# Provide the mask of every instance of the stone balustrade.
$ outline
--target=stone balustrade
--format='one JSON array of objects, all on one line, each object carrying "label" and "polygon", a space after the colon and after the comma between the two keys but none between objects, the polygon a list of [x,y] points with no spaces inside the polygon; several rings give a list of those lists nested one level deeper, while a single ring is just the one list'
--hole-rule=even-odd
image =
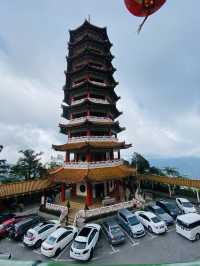
[{"label": "stone balustrade", "polygon": [[64,168],[67,169],[85,169],[102,168],[109,167],[118,166],[123,164],[123,160],[119,159],[115,159],[117,160],[100,161],[94,162],[68,162],[64,164]]},{"label": "stone balustrade", "polygon": [[103,141],[101,142],[107,141],[118,142],[118,139],[116,137],[110,136],[83,136],[81,137],[73,137],[68,139],[68,143],[72,143],[87,142],[85,141],[89,142],[93,142],[92,141],[96,142],[100,142]]}]

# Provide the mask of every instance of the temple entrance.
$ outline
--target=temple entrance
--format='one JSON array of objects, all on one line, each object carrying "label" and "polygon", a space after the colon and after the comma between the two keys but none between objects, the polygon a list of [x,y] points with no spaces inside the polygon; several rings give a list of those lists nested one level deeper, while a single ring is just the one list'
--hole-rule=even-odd
[{"label": "temple entrance", "polygon": [[102,200],[105,196],[104,189],[104,183],[97,183],[99,184],[95,184],[95,189],[96,199],[98,199]]}]

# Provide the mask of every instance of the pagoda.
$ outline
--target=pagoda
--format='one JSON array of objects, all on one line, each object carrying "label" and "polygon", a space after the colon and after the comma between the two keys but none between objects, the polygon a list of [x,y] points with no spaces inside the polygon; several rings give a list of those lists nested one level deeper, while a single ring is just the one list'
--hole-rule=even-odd
[{"label": "pagoda", "polygon": [[[62,120],[59,125],[61,133],[67,135],[67,140],[66,144],[60,145],[52,145],[55,151],[61,151],[65,153],[65,160],[64,165],[51,173],[55,182],[71,185],[71,197],[84,197],[87,206],[93,205],[93,200],[102,199],[107,196],[114,196],[117,200],[121,200],[123,193],[123,179],[133,175],[133,170],[126,166],[120,156],[120,150],[132,147],[124,142],[120,142],[117,137],[118,133],[124,130],[116,120],[122,113],[117,109],[116,104],[119,99],[114,89],[119,84],[114,79],[113,75],[116,70],[112,64],[113,56],[110,51],[112,44],[109,40],[106,28],[101,28],[93,25],[86,20],[81,26],[74,30],[70,30],[70,39],[68,44],[67,71],[65,71],[66,81],[63,88],[64,93]],[[65,184],[61,189],[61,200],[65,201]]]}]

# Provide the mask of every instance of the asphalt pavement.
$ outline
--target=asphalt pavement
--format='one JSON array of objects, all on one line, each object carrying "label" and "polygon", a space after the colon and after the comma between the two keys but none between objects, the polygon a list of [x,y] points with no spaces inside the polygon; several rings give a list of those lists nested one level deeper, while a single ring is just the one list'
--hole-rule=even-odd
[{"label": "asphalt pavement", "polygon": [[[122,245],[114,246],[109,243],[103,232],[102,232],[94,253],[94,257],[89,264],[122,264],[129,263],[133,264],[158,263],[164,263],[183,262],[196,260],[200,259],[200,241],[196,242],[192,242],[182,237],[175,232],[175,226],[169,228],[169,231],[163,235],[155,235],[147,232],[146,236],[138,239],[133,239],[126,233],[126,242]],[[41,254],[40,249],[31,249],[24,246],[22,242],[15,242],[6,238],[0,241],[0,248],[1,252],[11,252],[13,259],[26,260],[56,261],[76,264],[77,262],[70,258],[69,254],[71,243],[63,249],[59,255],[52,259],[48,259]]]}]

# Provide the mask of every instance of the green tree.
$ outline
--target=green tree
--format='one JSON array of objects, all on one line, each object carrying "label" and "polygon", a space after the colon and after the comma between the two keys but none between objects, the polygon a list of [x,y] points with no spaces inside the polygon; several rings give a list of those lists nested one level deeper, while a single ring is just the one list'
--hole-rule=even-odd
[{"label": "green tree", "polygon": [[150,166],[149,173],[155,175],[164,176],[165,175],[161,169],[154,166],[152,166],[151,168]]},{"label": "green tree", "polygon": [[19,158],[17,162],[11,169],[11,174],[15,176],[22,177],[27,180],[28,179],[33,179],[44,176],[47,172],[46,168],[43,165],[41,161],[41,157],[42,153],[34,153],[36,152],[30,149],[28,149],[23,151],[23,150],[19,151],[19,153],[23,156]]},{"label": "green tree", "polygon": [[131,160],[131,165],[136,168],[138,173],[141,174],[143,174],[149,171],[150,167],[150,165],[147,159],[146,159],[141,155],[137,153],[134,153]]},{"label": "green tree", "polygon": [[166,174],[167,175],[171,177],[179,177],[180,175],[179,171],[175,168],[171,167],[166,167],[165,166],[164,171]]}]

